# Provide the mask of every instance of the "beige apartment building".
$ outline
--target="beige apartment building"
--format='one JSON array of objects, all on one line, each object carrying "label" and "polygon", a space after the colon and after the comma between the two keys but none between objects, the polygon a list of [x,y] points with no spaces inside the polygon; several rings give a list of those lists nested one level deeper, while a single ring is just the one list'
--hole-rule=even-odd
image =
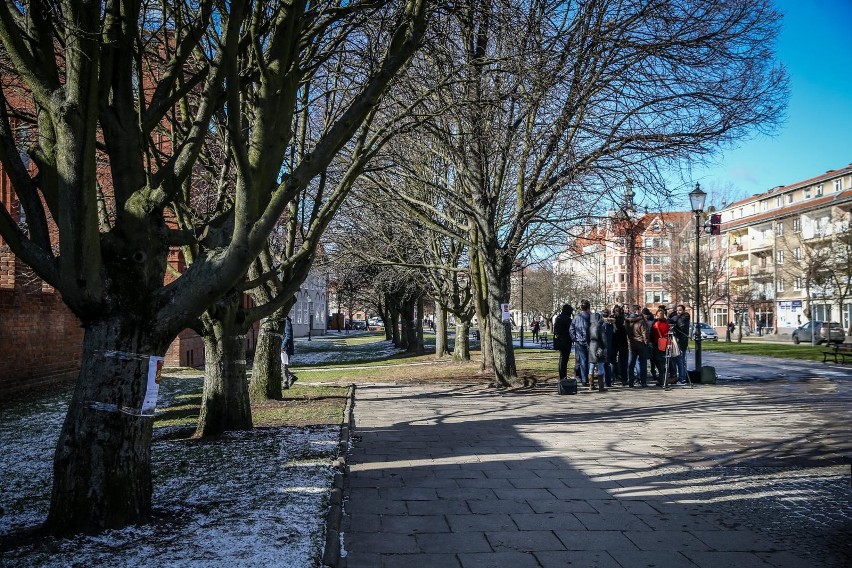
[{"label": "beige apartment building", "polygon": [[713,326],[724,326],[734,308],[742,310],[751,328],[761,326],[770,333],[789,334],[799,325],[811,320],[840,322],[849,333],[852,317],[852,232],[849,227],[852,216],[852,164],[791,185],[775,187],[768,191],[734,203],[722,209],[722,245],[726,252],[727,282],[729,297],[722,299],[713,307]]}]

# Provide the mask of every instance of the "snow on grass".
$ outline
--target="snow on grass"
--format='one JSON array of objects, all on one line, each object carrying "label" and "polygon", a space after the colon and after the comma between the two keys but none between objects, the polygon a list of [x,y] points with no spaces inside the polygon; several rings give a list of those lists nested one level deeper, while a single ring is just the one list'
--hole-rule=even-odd
[{"label": "snow on grass", "polygon": [[[149,524],[60,540],[48,538],[10,550],[4,550],[1,565],[54,566],[116,565],[129,566],[285,566],[295,568],[317,566],[324,540],[324,520],[334,471],[330,464],[336,456],[339,431],[337,425],[305,428],[281,427],[229,433],[211,442],[172,438],[177,428],[156,428],[152,449],[155,520]],[[69,391],[4,411],[0,423],[0,538],[43,523],[49,507],[53,451],[67,407]],[[164,378],[161,402],[168,404],[197,384],[200,378]]]},{"label": "snow on grass", "polygon": [[296,342],[292,363],[295,368],[306,366],[334,363],[350,363],[370,361],[385,359],[402,353],[406,350],[394,347],[393,343],[385,340],[381,337],[369,332],[349,331],[351,332],[338,334],[333,332],[310,341],[303,338]]}]

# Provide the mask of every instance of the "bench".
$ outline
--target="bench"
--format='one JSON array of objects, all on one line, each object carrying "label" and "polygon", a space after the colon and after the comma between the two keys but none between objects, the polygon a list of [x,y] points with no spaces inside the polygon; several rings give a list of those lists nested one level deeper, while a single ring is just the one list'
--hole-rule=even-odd
[{"label": "bench", "polygon": [[827,357],[832,355],[834,363],[838,363],[838,356],[841,357],[841,362],[845,364],[847,356],[852,360],[852,344],[848,343],[844,343],[842,344],[835,344],[830,351],[826,350],[823,351],[823,362],[827,364]]},{"label": "bench", "polygon": [[548,336],[547,332],[540,332],[539,335],[539,344],[541,348],[551,349],[551,341]]}]

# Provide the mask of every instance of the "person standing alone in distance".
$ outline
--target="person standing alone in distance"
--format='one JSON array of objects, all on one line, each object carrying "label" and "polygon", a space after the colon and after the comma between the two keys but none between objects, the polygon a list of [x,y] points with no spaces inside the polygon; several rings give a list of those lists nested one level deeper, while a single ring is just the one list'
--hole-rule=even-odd
[{"label": "person standing alone in distance", "polygon": [[553,327],[553,348],[559,351],[559,380],[567,378],[567,367],[572,347],[572,341],[570,333],[571,318],[574,310],[570,304],[565,304],[560,313],[556,318]]}]

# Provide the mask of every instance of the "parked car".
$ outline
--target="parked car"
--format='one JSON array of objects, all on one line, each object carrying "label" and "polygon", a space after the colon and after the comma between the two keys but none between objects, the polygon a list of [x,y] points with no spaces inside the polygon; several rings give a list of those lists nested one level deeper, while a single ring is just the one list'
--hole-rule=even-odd
[{"label": "parked car", "polygon": [[363,320],[353,320],[351,323],[351,329],[354,330],[365,330],[367,329],[367,325],[365,321]]},{"label": "parked car", "polygon": [[[718,341],[719,337],[715,329],[707,323],[703,322],[699,322],[699,328],[702,341],[703,340],[714,341]],[[690,338],[694,338],[695,334],[694,325],[690,327]]]},{"label": "parked car", "polygon": [[384,327],[384,324],[382,319],[378,317],[373,317],[368,320],[369,326],[372,327]]},{"label": "parked car", "polygon": [[842,326],[836,322],[817,322],[808,322],[795,329],[792,334],[792,339],[795,345],[801,342],[810,343],[812,340],[812,326],[816,331],[815,344],[828,343],[843,343],[845,336],[845,332]]}]

